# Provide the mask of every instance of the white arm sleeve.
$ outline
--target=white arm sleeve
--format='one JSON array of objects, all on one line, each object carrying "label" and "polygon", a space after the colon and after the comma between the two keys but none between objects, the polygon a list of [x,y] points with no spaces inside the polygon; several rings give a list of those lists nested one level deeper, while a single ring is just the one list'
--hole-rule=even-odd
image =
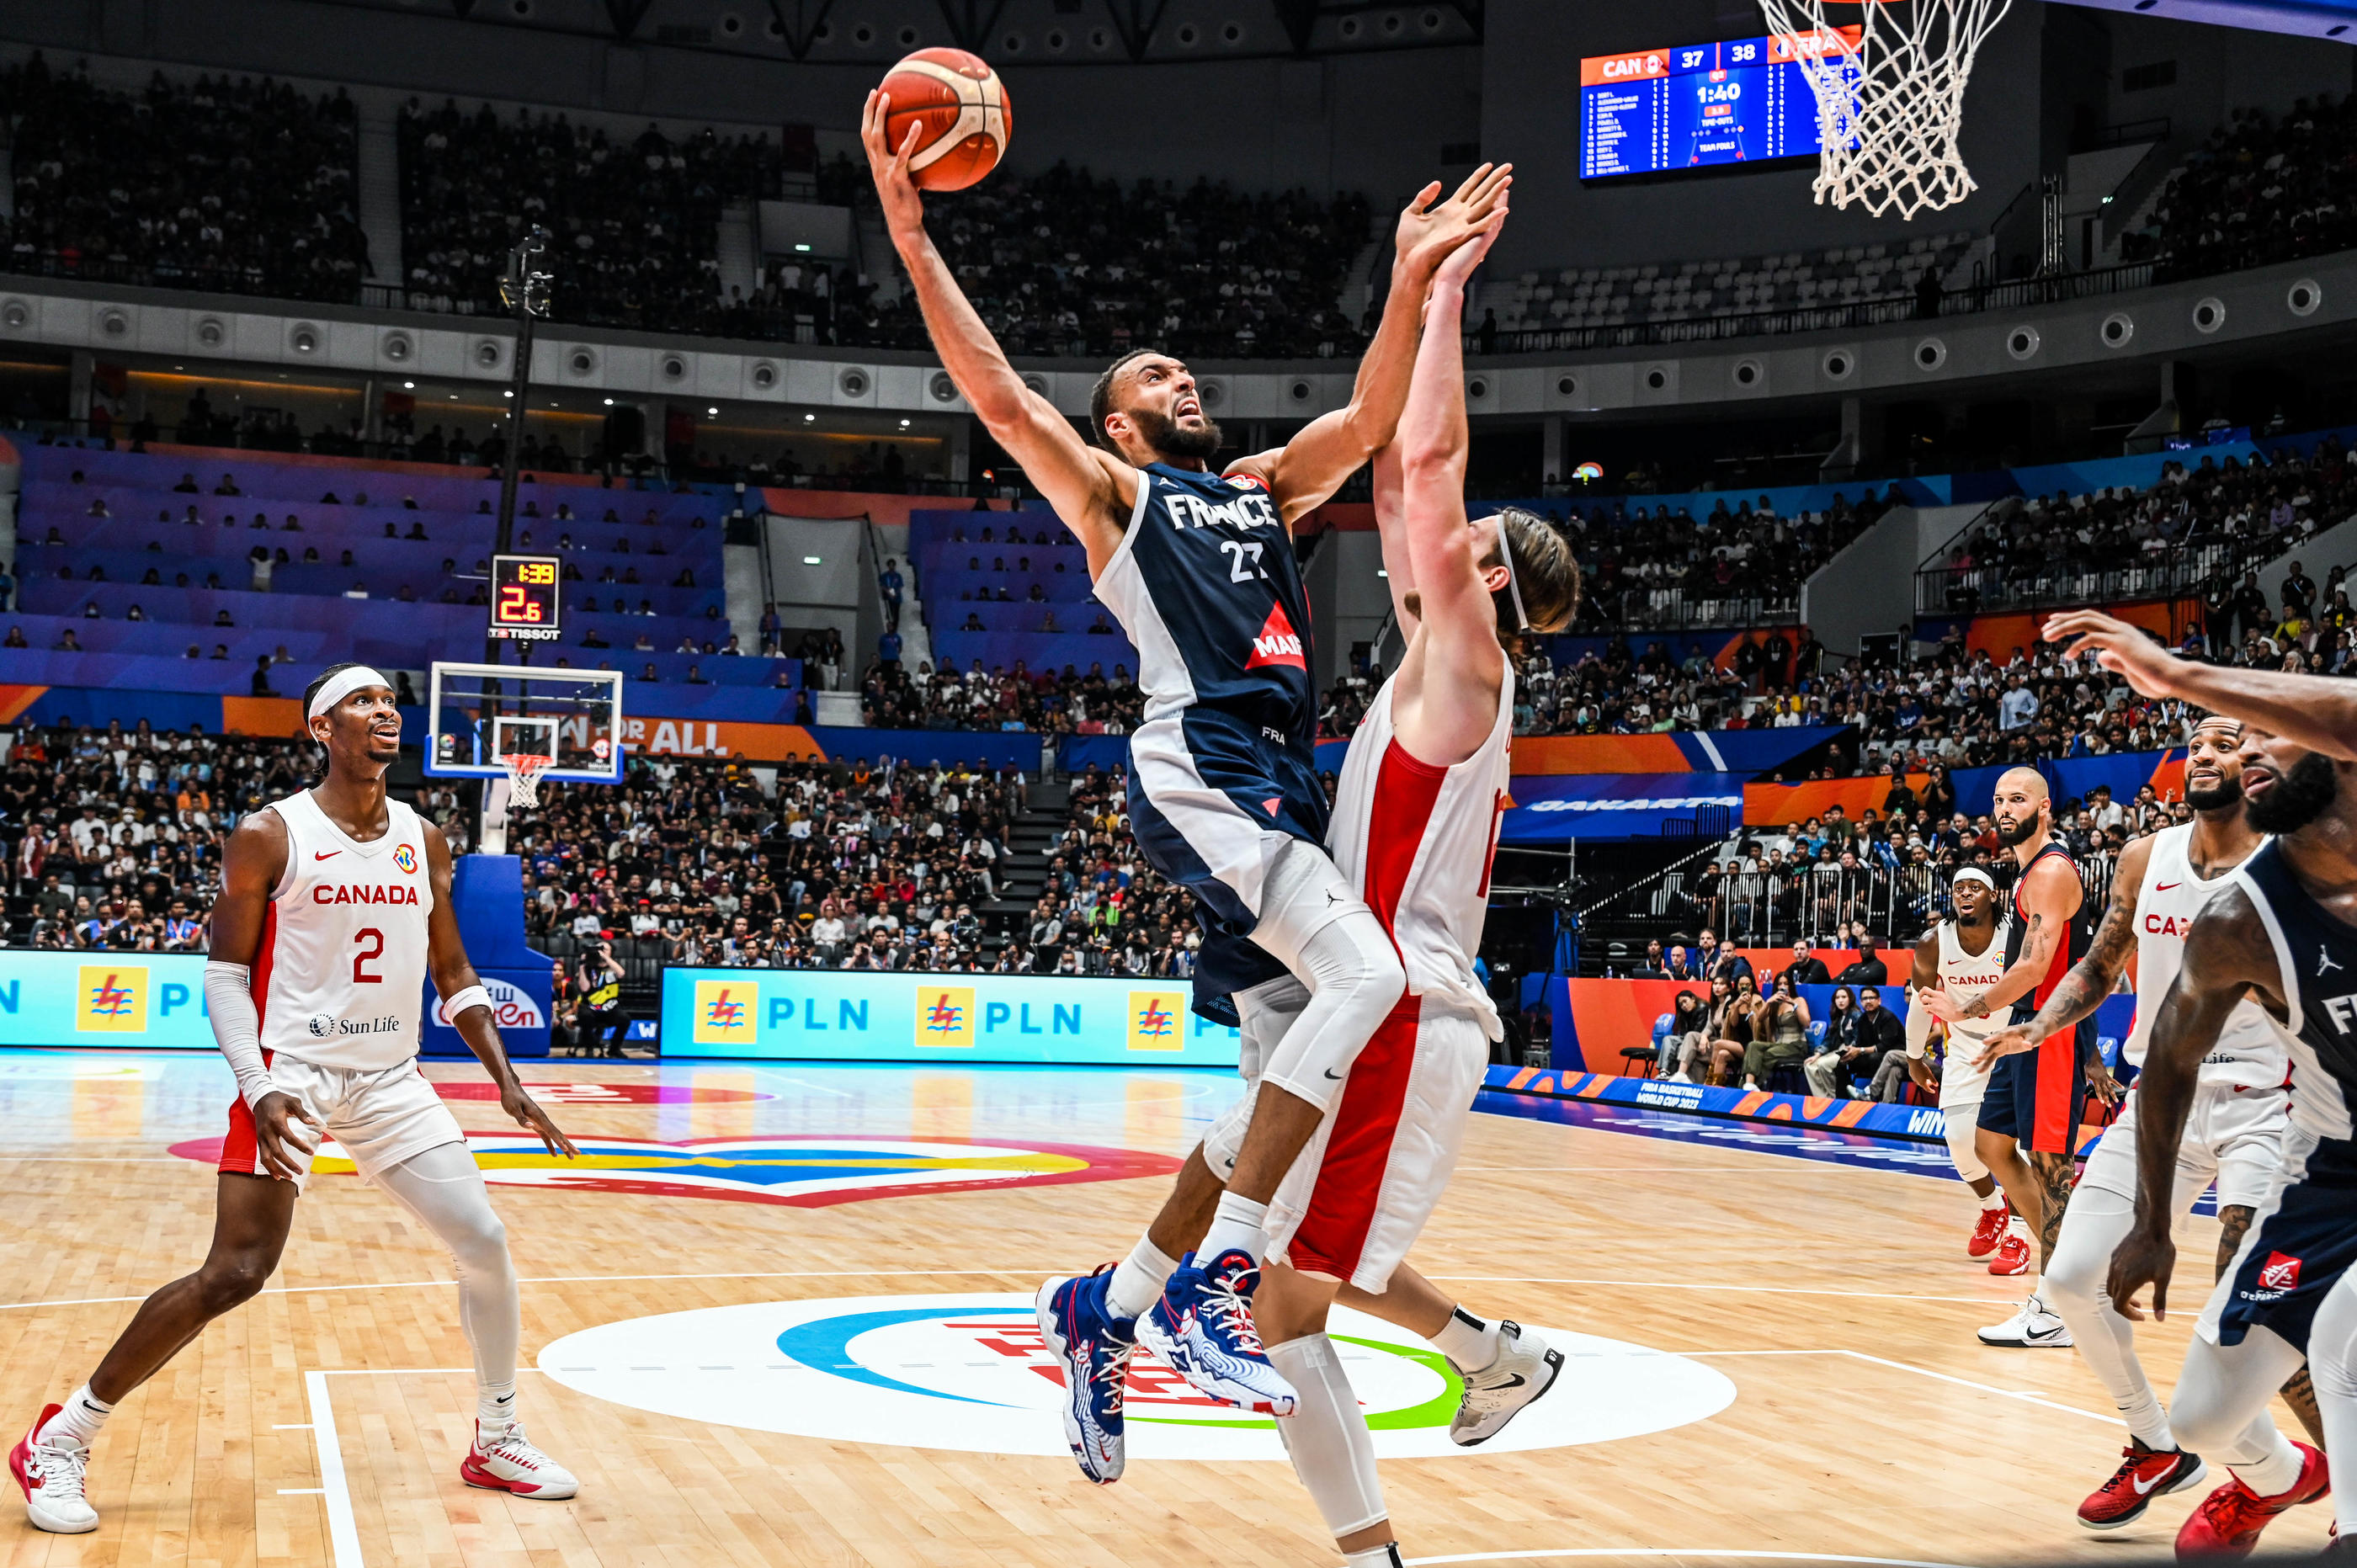
[{"label": "white arm sleeve", "polygon": [[1934,1019],[1931,1012],[1921,1002],[1921,993],[1910,993],[1909,1008],[1905,1025],[1905,1050],[1910,1058],[1921,1059],[1925,1055]]},{"label": "white arm sleeve", "polygon": [[210,960],[204,970],[204,989],[209,1017],[219,1047],[235,1076],[241,1095],[251,1108],[273,1088],[259,1043],[259,1014],[251,993],[251,972],[247,966]]}]

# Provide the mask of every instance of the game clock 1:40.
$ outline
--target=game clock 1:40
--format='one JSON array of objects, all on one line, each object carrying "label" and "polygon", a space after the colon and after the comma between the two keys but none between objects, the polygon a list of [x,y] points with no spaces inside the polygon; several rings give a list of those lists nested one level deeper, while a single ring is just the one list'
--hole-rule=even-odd
[{"label": "game clock 1:40", "polygon": [[560,564],[555,557],[512,554],[494,555],[491,571],[492,593],[489,633],[492,638],[532,640],[554,640],[560,637]]}]

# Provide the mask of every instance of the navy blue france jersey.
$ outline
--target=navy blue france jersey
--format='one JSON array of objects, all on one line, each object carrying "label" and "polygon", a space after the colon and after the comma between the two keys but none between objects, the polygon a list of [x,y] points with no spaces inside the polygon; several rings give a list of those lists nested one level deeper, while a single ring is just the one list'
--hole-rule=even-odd
[{"label": "navy blue france jersey", "polygon": [[1157,463],[1140,468],[1137,501],[1123,543],[1094,585],[1097,594],[1138,645],[1145,721],[1198,707],[1222,710],[1263,731],[1267,740],[1308,751],[1314,746],[1317,712],[1309,669],[1309,621],[1306,596],[1288,531],[1263,481],[1252,476],[1223,477]]},{"label": "navy blue france jersey", "polygon": [[2292,1122],[2323,1139],[2346,1140],[2352,1137],[2352,1106],[2357,1106],[2357,928],[2342,922],[2307,893],[2284,860],[2280,840],[2270,839],[2233,871],[2233,879],[2259,911],[2272,940],[2281,972],[2280,987],[2291,1011]]}]

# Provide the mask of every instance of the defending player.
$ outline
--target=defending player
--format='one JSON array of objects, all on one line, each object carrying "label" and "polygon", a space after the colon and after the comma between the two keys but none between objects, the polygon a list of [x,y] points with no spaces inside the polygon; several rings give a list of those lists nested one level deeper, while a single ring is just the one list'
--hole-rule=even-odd
[{"label": "defending player", "polygon": [[[1249,1312],[1266,1244],[1266,1202],[1332,1102],[1351,1062],[1402,993],[1405,974],[1380,924],[1322,850],[1326,802],[1314,768],[1316,703],[1308,671],[1307,605],[1290,528],[1394,437],[1413,364],[1419,310],[1435,268],[1492,225],[1510,172],[1484,165],[1449,200],[1431,208],[1432,186],[1401,217],[1390,299],[1347,408],[1315,420],[1286,446],[1211,471],[1222,439],[1184,363],[1142,349],[1110,365],[1092,392],[1090,443],[1015,372],[925,233],[921,199],[907,170],[918,126],[897,152],[883,141],[888,99],[869,98],[862,133],[888,228],[909,273],[935,350],[978,416],[1083,545],[1098,594],[1138,645],[1146,714],[1131,740],[1131,821],[1150,863],[1196,895],[1199,918],[1212,936],[1250,940],[1308,987],[1309,1004],[1271,1049],[1244,1144],[1200,1251],[1170,1273],[1145,1330],[1158,1354],[1201,1392],[1222,1402],[1284,1414],[1294,1391],[1268,1363]],[[1103,1323],[1085,1330],[1125,1355],[1134,1323]]]},{"label": "defending player", "polygon": [[[2212,714],[2197,723],[2189,742],[2185,794],[2196,820],[2131,842],[2117,864],[2110,901],[2088,951],[2028,1026],[2010,1028],[1989,1041],[1989,1058],[2021,1050],[2093,1015],[2135,957],[2136,1009],[2122,1055],[2140,1069],[2162,1003],[2180,967],[2186,937],[2200,909],[2263,841],[2244,818],[2239,721]],[[2143,1515],[2153,1498],[2198,1484],[2208,1472],[2199,1455],[2181,1450],[2134,1349],[2132,1326],[2102,1292],[2113,1253],[2130,1230],[2135,1199],[2138,1095],[2133,1089],[2084,1165],[2042,1285],[2045,1302],[2066,1322],[2083,1356],[2111,1393],[2133,1437],[2115,1475],[2082,1503],[2077,1517],[2090,1530],[2119,1529]],[[2257,1004],[2246,1001],[2232,1010],[2215,1046],[2203,1059],[2188,1136],[2179,1147],[2172,1222],[2215,1180],[2222,1232],[2217,1268],[2222,1272],[2235,1253],[2276,1171],[2288,1115],[2288,1054],[2280,1032]],[[2317,1434],[2306,1373],[2286,1385],[2286,1396]]]},{"label": "defending player", "polygon": [[1930,1075],[1925,1056],[1935,1016],[1924,1002],[1927,992],[1940,990],[1960,1004],[1984,997],[2003,977],[2010,922],[1998,918],[1999,897],[1993,878],[1977,865],[1959,867],[1952,881],[1953,918],[1943,921],[1915,946],[1905,1039],[1908,1072],[1921,1087],[1936,1092],[1954,1166],[1980,1201],[1981,1213],[1965,1248],[1971,1259],[1990,1258],[1989,1273],[2017,1274],[2028,1268],[2029,1242],[2017,1232],[2010,1206],[1976,1149],[1977,1120],[1988,1077],[1987,1066],[1975,1059],[1975,1047],[2002,1026],[1986,1017],[1950,1023],[1943,1069],[1936,1081]]},{"label": "defending player", "polygon": [[[2075,1029],[2042,1038],[2034,1052],[2005,1057],[1993,1066],[1982,1101],[1975,1149],[2007,1193],[2012,1206],[2039,1237],[2041,1269],[2050,1262],[2074,1173],[2074,1144],[2093,1076],[2107,1083],[2090,1018]],[[1994,986],[1968,1004],[1933,991],[1925,1004],[1948,1024],[1993,1017],[2005,1006],[2022,1018],[2045,1003],[2089,946],[2084,882],[2066,850],[2051,838],[2051,800],[2045,779],[2031,768],[2015,768],[2001,775],[1995,789],[1993,821],[2018,865],[2006,972]],[[1979,1330],[1982,1343],[2018,1347],[2069,1347],[2071,1332],[2035,1292],[2007,1322]]]},{"label": "defending player", "polygon": [[[2280,1165],[2228,1270],[2207,1298],[2169,1413],[2176,1441],[2226,1463],[2234,1477],[2199,1504],[2176,1537],[2179,1559],[2246,1556],[2272,1518],[2330,1489],[2325,1455],[2278,1432],[2267,1407],[2307,1356],[2322,1430],[2334,1452],[2357,1452],[2357,1142],[2352,1142],[2352,1108],[2357,1079],[2357,768],[2250,725],[2242,738],[2242,784],[2249,826],[2276,836],[2255,850],[2195,918],[2177,974],[2156,1019],[2137,1089],[2137,1189],[2133,1227],[2113,1257],[2105,1292],[2129,1319],[2142,1317],[2134,1298],[2150,1284],[2154,1316],[2163,1316],[2175,1253],[2171,1234],[2186,1127],[2202,1095],[2203,1066],[2246,1001],[2255,1001],[2290,1032],[2291,1082]],[[2357,1547],[2357,1488],[2344,1487],[2337,1506],[2341,1557]]]},{"label": "defending player", "polygon": [[328,752],[323,782],[247,816],[230,837],[204,985],[210,1025],[238,1081],[217,1181],[217,1229],[203,1265],[150,1295],[84,1385],[42,1412],[9,1456],[34,1525],[50,1532],[89,1532],[99,1521],[84,1493],[90,1445],[113,1410],[218,1318],[257,1294],[278,1263],[321,1132],[333,1137],[361,1170],[451,1249],[459,1277],[461,1322],[475,1357],[479,1394],[475,1440],[459,1470],[466,1484],[548,1500],[574,1496],[576,1480],[528,1442],[514,1410],[521,1305],[504,1230],[455,1119],[417,1068],[423,985],[429,973],[455,1026],[500,1088],[502,1110],[567,1158],[576,1150],[518,1083],[495,1028],[490,997],[467,958],[448,897],[452,862],[442,832],[386,794],[384,773],[399,758],[400,722],[391,682],[368,666],[341,664],[312,682],[304,697],[307,731]]}]

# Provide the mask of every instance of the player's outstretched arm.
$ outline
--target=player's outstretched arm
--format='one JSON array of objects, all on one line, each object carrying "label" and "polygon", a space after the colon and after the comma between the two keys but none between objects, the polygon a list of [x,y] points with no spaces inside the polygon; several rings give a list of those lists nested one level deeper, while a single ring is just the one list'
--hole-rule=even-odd
[{"label": "player's outstretched arm", "polygon": [[2357,683],[2345,679],[2215,665],[2181,658],[2153,640],[2142,628],[2088,609],[2052,617],[2040,633],[2049,641],[2068,641],[2067,657],[2093,650],[2102,667],[2124,677],[2135,690],[2149,697],[2173,697],[2245,722],[2343,761],[2357,761]]},{"label": "player's outstretched arm", "polygon": [[1407,547],[1405,527],[1404,476],[1397,442],[1377,452],[1372,460],[1372,492],[1386,581],[1403,643],[1412,642],[1421,617],[1407,603],[1415,589],[1414,567]]},{"label": "player's outstretched arm", "polygon": [[[211,940],[204,979],[207,1012],[219,1047],[231,1067],[255,1122],[257,1151],[264,1168],[276,1179],[299,1180],[318,1141],[319,1123],[290,1095],[272,1089],[259,1038],[260,1009],[251,992],[251,968],[259,955],[271,895],[284,874],[290,844],[285,823],[274,810],[251,812],[230,836],[224,857],[221,890],[210,913]],[[297,1121],[310,1125],[315,1134],[307,1138],[292,1130]]]},{"label": "player's outstretched arm", "polygon": [[486,991],[466,953],[451,899],[452,865],[447,840],[436,824],[423,821],[433,906],[428,917],[428,971],[437,993],[447,1003],[472,989],[477,996],[451,1017],[452,1024],[500,1090],[501,1109],[523,1128],[540,1137],[550,1154],[575,1158],[579,1150],[520,1084],[500,1038]]},{"label": "player's outstretched arm", "polygon": [[2132,1299],[2147,1283],[2153,1287],[2152,1316],[2164,1318],[2168,1286],[2176,1251],[2170,1235],[2179,1152],[2202,1060],[2213,1049],[2230,1010],[2245,996],[2255,993],[2280,1018],[2285,1011],[2276,955],[2255,906],[2239,886],[2228,886],[2213,897],[2197,917],[2185,943],[2180,969],[2156,1017],[2138,1084],[2137,1142],[2138,1187],[2134,1228],[2115,1251],[2107,1292],[2123,1315],[2136,1320],[2144,1315]]},{"label": "player's outstretched arm", "polygon": [[1027,387],[965,296],[924,229],[921,198],[909,172],[909,160],[922,128],[915,125],[897,152],[884,141],[889,99],[880,91],[870,91],[864,112],[861,134],[889,232],[909,275],[931,342],[945,369],[992,436],[1016,461],[1087,550],[1092,576],[1098,575],[1120,545],[1135,496],[1136,475],[1126,463],[1089,445],[1051,404]]},{"label": "player's outstretched arm", "polygon": [[1506,567],[1491,568],[1499,580],[1492,584],[1468,548],[1464,483],[1468,443],[1459,327],[1466,283],[1506,215],[1501,199],[1480,236],[1450,255],[1434,276],[1410,392],[1397,434],[1404,480],[1402,526],[1427,637],[1420,640],[1413,714],[1401,715],[1403,740],[1426,762],[1449,763],[1472,754],[1495,722],[1506,656],[1497,639],[1492,589],[1504,585]]},{"label": "player's outstretched arm", "polygon": [[1311,422],[1284,447],[1242,461],[1229,471],[1253,472],[1265,481],[1288,527],[1332,495],[1349,477],[1395,437],[1415,369],[1421,316],[1428,289],[1443,261],[1491,228],[1492,216],[1502,216],[1512,166],[1483,164],[1446,201],[1433,203],[1442,187],[1436,181],[1418,193],[1401,215],[1395,236],[1395,259],[1382,321],[1359,367],[1350,404]]},{"label": "player's outstretched arm", "polygon": [[2073,966],[2028,1026],[2015,1026],[1988,1037],[1977,1060],[1989,1063],[2003,1056],[2027,1052],[2044,1040],[2093,1015],[2111,993],[2136,949],[2135,910],[2151,853],[2152,838],[2147,834],[2130,842],[2123,850],[2115,868],[2107,906],[2085,956]]}]

